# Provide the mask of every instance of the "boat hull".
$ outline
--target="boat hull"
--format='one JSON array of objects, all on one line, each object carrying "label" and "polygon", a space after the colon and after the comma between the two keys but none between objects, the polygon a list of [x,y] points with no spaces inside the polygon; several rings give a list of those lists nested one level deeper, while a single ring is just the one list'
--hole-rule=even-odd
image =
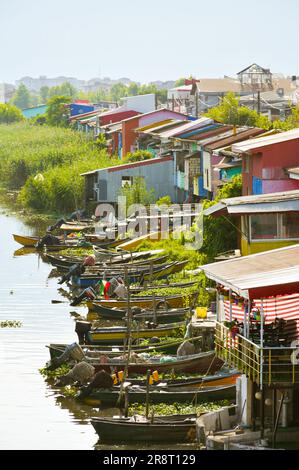
[{"label": "boat hull", "polygon": [[[192,403],[197,404],[201,403],[214,402],[225,400],[230,400],[235,401],[236,397],[236,389],[235,385],[230,385],[223,387],[208,387],[199,390],[177,391],[149,391],[149,402],[152,404],[165,403],[169,404],[178,403]],[[123,401],[119,399],[119,390],[112,390],[102,390],[92,392],[88,397],[83,399],[87,404],[90,399],[96,407],[96,402],[98,402],[98,406],[104,406],[123,407]],[[128,395],[129,403],[133,403],[144,404],[146,401],[146,390],[133,391],[133,389],[128,389]]]},{"label": "boat hull", "polygon": [[120,420],[93,418],[91,423],[98,435],[101,442],[114,442],[121,443],[132,442],[161,443],[159,442],[170,443],[176,443],[193,442],[196,438],[196,425],[195,420],[186,420],[186,422],[168,422],[162,423],[156,422],[152,423],[146,422],[142,423],[138,422],[131,422]]}]

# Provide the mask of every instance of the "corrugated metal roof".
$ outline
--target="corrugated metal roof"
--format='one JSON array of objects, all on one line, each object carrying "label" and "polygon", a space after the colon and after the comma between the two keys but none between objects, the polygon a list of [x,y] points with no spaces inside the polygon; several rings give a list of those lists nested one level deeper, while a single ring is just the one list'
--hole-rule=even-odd
[{"label": "corrugated metal roof", "polygon": [[273,295],[275,295],[275,286],[298,283],[299,281],[299,245],[292,246],[225,261],[210,264],[200,267],[205,273],[207,277],[225,286],[242,295],[248,296],[248,291],[252,289],[256,289],[268,287],[273,288]]},{"label": "corrugated metal roof", "polygon": [[193,129],[202,128],[210,124],[213,124],[214,120],[207,118],[203,117],[194,121],[189,121],[181,126],[180,126],[178,130],[177,128],[167,131],[160,133],[159,134],[160,138],[167,138],[179,136],[180,134],[184,133]]},{"label": "corrugated metal roof", "polygon": [[212,206],[203,213],[206,215],[219,215],[223,212],[230,214],[260,213],[269,212],[281,212],[299,210],[299,190],[295,190],[284,192],[267,194],[230,198],[221,200],[218,204]]},{"label": "corrugated metal roof", "polygon": [[298,175],[299,175],[299,167],[294,167],[296,168],[288,168],[287,171],[290,175],[292,173]]},{"label": "corrugated metal roof", "polygon": [[252,151],[256,151],[261,148],[268,146],[277,144],[285,142],[292,140],[299,139],[299,129],[294,129],[286,132],[282,132],[278,134],[252,139],[242,143],[235,144],[231,147],[233,151],[239,153],[248,153]]}]

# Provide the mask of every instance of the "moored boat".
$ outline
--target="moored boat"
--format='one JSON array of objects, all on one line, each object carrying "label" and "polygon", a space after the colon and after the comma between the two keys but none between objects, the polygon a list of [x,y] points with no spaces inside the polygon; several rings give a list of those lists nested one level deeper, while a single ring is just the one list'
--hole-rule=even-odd
[{"label": "moored boat", "polygon": [[[199,295],[195,292],[185,296],[182,294],[159,296],[155,296],[155,299],[153,296],[139,297],[130,297],[130,307],[138,307],[144,309],[154,309],[154,303],[162,305],[161,307],[165,306],[168,308],[182,308],[186,307],[186,303],[188,300],[192,303],[196,298]],[[99,305],[110,308],[125,309],[127,308],[128,304],[127,300],[112,299],[108,300],[102,299],[98,299],[94,301],[87,301],[87,305],[90,311],[97,311],[97,306]]]},{"label": "moored boat", "polygon": [[[156,386],[154,390],[150,388],[149,395],[149,401],[151,404],[164,403],[194,403],[198,404],[200,403],[215,402],[225,400],[235,401],[236,397],[236,389],[235,385],[227,385],[225,386],[219,386],[205,387],[201,389],[196,388],[191,390],[182,391],[182,390],[173,388]],[[124,396],[120,398],[120,387],[116,386],[109,390],[102,390],[92,391],[86,398],[82,392],[82,400],[85,401],[92,400],[94,406],[105,406],[122,407],[124,402]],[[128,395],[129,403],[145,403],[147,394],[146,387],[134,386],[128,388]],[[80,394],[79,392],[78,399],[80,399]]]},{"label": "moored boat", "polygon": [[[93,328],[91,322],[76,321],[76,331],[78,335],[80,344],[99,344],[108,345],[123,344],[127,337],[128,331],[126,327]],[[130,333],[133,340],[137,340],[141,338],[145,339],[154,337],[161,338],[159,337],[175,336],[178,332],[180,328],[184,327],[185,322],[166,325],[159,325],[155,328],[142,328],[132,329]]]},{"label": "moored boat", "polygon": [[179,443],[188,442],[193,442],[196,438],[196,415],[180,415],[155,417],[149,421],[139,415],[131,418],[92,418],[91,423],[98,435],[101,442],[115,442],[119,443],[138,442],[154,443],[163,442]]}]

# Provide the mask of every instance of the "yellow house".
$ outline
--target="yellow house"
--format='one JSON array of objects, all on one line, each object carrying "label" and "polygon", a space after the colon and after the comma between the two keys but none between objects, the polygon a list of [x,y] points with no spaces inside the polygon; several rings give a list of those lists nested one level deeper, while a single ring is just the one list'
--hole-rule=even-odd
[{"label": "yellow house", "polygon": [[285,192],[239,197],[221,200],[220,202],[206,210],[204,215],[217,217],[222,216],[226,217],[230,216],[239,234],[239,246],[242,256],[268,251],[299,243],[299,190],[295,190]]}]

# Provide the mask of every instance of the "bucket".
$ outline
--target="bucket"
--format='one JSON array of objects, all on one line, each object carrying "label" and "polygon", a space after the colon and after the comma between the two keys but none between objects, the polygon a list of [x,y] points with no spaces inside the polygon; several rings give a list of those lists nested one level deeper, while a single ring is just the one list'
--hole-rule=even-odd
[{"label": "bucket", "polygon": [[207,317],[207,307],[197,307],[196,310],[196,315],[198,319],[206,319]]},{"label": "bucket", "polygon": [[74,360],[79,361],[79,362],[83,360],[85,356],[83,351],[81,347],[76,343],[74,343],[69,346],[70,351],[70,355]]}]

